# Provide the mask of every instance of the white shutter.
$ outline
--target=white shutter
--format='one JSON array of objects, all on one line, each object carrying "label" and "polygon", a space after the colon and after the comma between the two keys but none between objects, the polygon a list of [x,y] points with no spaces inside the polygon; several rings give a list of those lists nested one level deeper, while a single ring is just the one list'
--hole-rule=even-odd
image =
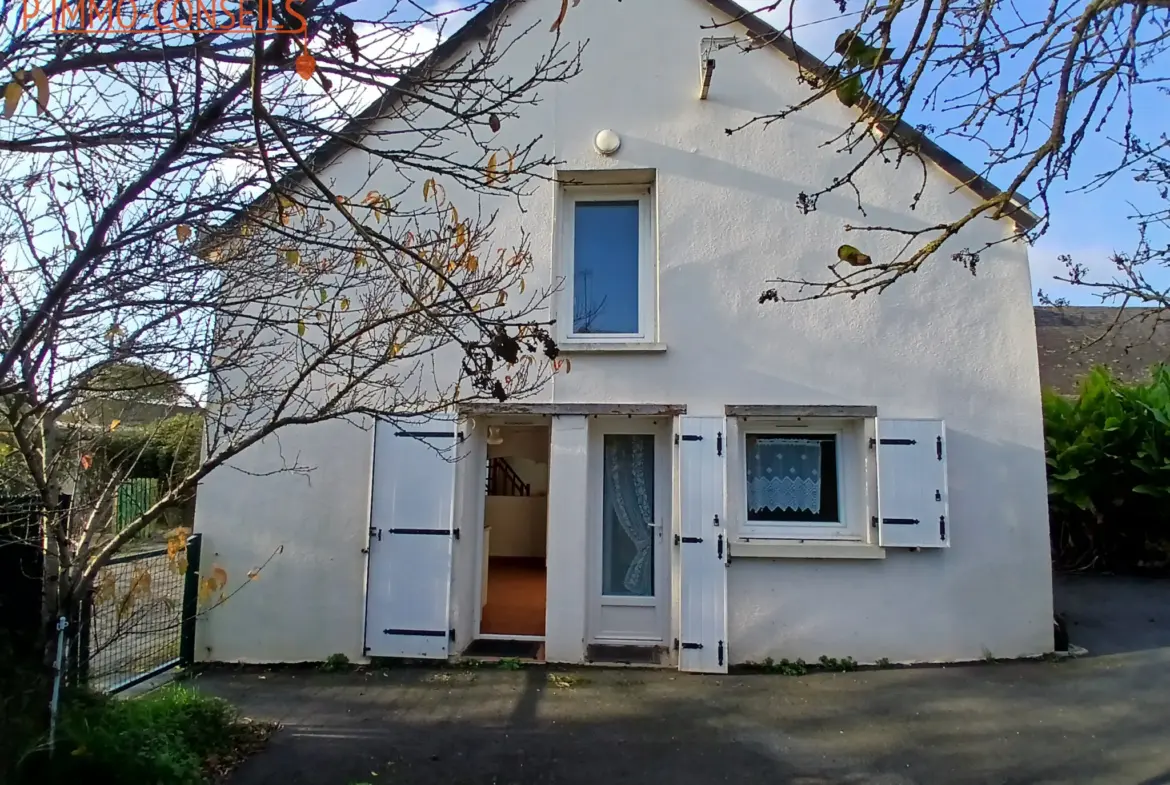
[{"label": "white shutter", "polygon": [[942,548],[949,547],[951,534],[948,507],[946,445],[945,424],[939,420],[908,420],[879,419],[877,423],[877,441],[879,544],[884,547]]},{"label": "white shutter", "polygon": [[462,424],[466,435],[457,446],[458,457],[455,467],[455,488],[454,521],[461,534],[453,543],[452,610],[452,627],[455,631],[453,643],[455,654],[469,646],[478,631],[479,610],[476,599],[480,596],[480,579],[486,580],[486,572],[477,555],[487,553],[488,547],[486,540],[481,544],[478,539],[483,531],[483,510],[487,477],[487,447],[483,427],[475,428],[472,422]]},{"label": "white shutter", "polygon": [[724,497],[726,441],[725,420],[720,417],[682,416],[680,420],[678,449],[680,516],[680,533],[675,542],[680,551],[680,617],[679,668],[684,671],[722,673],[727,672],[726,559],[729,548],[725,527]]},{"label": "white shutter", "polygon": [[377,422],[375,426],[365,638],[368,656],[420,658],[447,658],[449,649],[449,602],[453,532],[454,453],[457,436],[453,417],[438,416]]}]

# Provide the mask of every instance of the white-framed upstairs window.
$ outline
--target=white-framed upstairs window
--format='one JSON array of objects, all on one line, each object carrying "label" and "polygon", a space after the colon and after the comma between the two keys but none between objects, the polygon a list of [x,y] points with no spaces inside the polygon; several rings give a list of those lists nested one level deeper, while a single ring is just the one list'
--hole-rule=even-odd
[{"label": "white-framed upstairs window", "polygon": [[657,341],[657,274],[653,183],[630,185],[562,185],[558,215],[562,287],[558,316],[560,339],[568,343],[652,343]]},{"label": "white-framed upstairs window", "polygon": [[787,540],[868,542],[871,480],[868,476],[865,420],[857,419],[810,418],[799,420],[746,418],[739,421],[735,455],[728,468],[729,493],[737,498],[739,516],[737,537],[742,541]]}]

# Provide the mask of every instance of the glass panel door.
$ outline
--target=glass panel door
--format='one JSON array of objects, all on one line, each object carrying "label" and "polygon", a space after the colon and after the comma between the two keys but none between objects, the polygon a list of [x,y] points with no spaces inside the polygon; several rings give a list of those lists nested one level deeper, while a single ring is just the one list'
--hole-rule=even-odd
[{"label": "glass panel door", "polygon": [[617,597],[653,597],[655,593],[655,476],[654,436],[649,434],[611,434],[604,435],[603,448],[602,520],[602,595]]}]

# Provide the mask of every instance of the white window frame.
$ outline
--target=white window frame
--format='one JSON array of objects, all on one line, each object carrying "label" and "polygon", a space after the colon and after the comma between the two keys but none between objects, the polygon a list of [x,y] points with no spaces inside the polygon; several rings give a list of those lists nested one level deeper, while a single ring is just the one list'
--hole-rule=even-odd
[{"label": "white window frame", "polygon": [[[735,451],[728,466],[728,496],[736,501],[728,507],[737,517],[734,533],[738,542],[796,541],[812,543],[837,542],[870,543],[873,537],[869,523],[876,489],[876,477],[871,477],[874,467],[867,448],[869,436],[873,431],[873,418],[773,418],[751,417],[738,419],[738,432],[734,438]],[[801,521],[753,521],[748,519],[746,480],[747,436],[772,435],[798,436],[811,433],[835,435],[836,441],[838,520],[836,524]]]},{"label": "white window frame", "polygon": [[[623,186],[597,185],[564,185],[560,187],[559,222],[560,274],[562,289],[558,310],[559,339],[566,344],[580,343],[587,344],[652,343],[657,342],[657,270],[654,195],[653,183]],[[574,333],[574,290],[575,268],[574,250],[575,228],[575,205],[579,202],[624,201],[637,200],[639,204],[638,297],[638,331],[633,333]]]}]

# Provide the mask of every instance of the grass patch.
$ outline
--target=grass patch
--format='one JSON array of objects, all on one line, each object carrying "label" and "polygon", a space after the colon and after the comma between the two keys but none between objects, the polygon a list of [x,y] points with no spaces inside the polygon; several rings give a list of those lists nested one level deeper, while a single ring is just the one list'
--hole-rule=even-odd
[{"label": "grass patch", "polygon": [[43,745],[26,756],[17,780],[22,785],[42,785],[59,782],[82,782],[92,785],[115,783],[122,785],[198,785],[221,776],[264,743],[273,726],[241,721],[233,707],[225,701],[174,684],[139,698],[118,699],[92,695],[76,695],[63,708],[59,727],[57,755],[50,761]]},{"label": "grass patch", "polygon": [[745,663],[737,669],[746,672],[764,673],[791,676],[801,676],[816,672],[850,672],[858,669],[859,665],[851,656],[839,659],[827,656],[821,656],[816,663],[808,663],[802,659],[791,660],[783,659],[777,662],[770,657],[761,662],[753,662]]}]

